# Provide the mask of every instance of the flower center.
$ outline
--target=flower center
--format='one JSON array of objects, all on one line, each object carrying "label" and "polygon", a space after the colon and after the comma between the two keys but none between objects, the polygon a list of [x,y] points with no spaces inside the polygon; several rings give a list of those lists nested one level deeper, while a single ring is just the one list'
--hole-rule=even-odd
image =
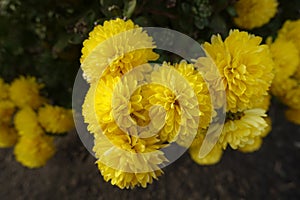
[{"label": "flower center", "polygon": [[229,111],[229,112],[226,113],[226,120],[224,121],[229,121],[229,120],[233,121],[236,120],[240,120],[245,114],[242,112],[238,112],[234,113]]}]

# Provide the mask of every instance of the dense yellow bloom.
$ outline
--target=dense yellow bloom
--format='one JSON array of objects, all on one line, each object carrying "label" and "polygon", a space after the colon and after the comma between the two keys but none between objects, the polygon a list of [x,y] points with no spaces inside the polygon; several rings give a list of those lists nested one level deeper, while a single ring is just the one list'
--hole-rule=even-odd
[{"label": "dense yellow bloom", "polygon": [[259,150],[262,145],[263,141],[263,138],[267,136],[270,133],[271,129],[271,119],[269,117],[265,118],[265,119],[268,125],[264,131],[263,131],[261,135],[254,137],[254,142],[251,144],[247,144],[243,147],[238,148],[238,150],[244,153],[250,153]]},{"label": "dense yellow bloom", "polygon": [[98,167],[105,180],[121,188],[132,188],[136,186],[146,187],[147,183],[152,183],[153,180],[163,173],[158,166],[165,160],[163,153],[157,150],[165,146],[160,141],[157,136],[153,136],[149,137],[146,132],[145,138],[139,138],[144,132],[140,132],[134,118],[131,115],[137,116],[139,114],[132,114],[136,111],[140,111],[143,107],[141,103],[140,93],[141,89],[137,89],[136,94],[132,94],[137,86],[138,79],[127,77],[121,80],[118,76],[114,78],[108,75],[99,80],[98,84],[91,84],[83,106],[83,113],[85,120],[88,124],[88,128],[90,132],[94,133],[95,141],[95,145],[93,149],[96,155]]},{"label": "dense yellow bloom", "polygon": [[12,147],[17,142],[18,136],[18,135],[15,129],[14,128],[9,126],[5,124],[1,124],[0,122],[0,147],[3,148]]},{"label": "dense yellow bloom", "polygon": [[55,147],[53,142],[53,138],[43,134],[39,135],[33,136],[32,137],[22,136],[20,138],[14,149],[14,154],[16,158],[16,160],[26,167],[33,168],[44,166],[49,159],[54,155],[55,151]]},{"label": "dense yellow bloom", "polygon": [[[114,120],[112,108],[112,98],[114,89],[116,85],[121,79],[118,77],[114,78],[111,76],[107,76],[95,84],[92,84],[86,96],[85,101],[83,105],[83,115],[86,123],[88,123],[88,130],[92,133],[97,133],[101,129],[105,133],[111,133],[117,131],[118,127]],[[125,94],[126,88],[124,92]],[[122,95],[123,93],[119,94]]]},{"label": "dense yellow bloom", "polygon": [[190,145],[195,135],[192,133],[199,128],[207,128],[211,120],[213,110],[212,109],[209,93],[208,89],[201,75],[194,69],[194,65],[188,64],[184,60],[178,64],[172,65],[165,63],[156,71],[153,71],[151,75],[151,81],[159,84],[150,84],[147,89],[143,93],[143,98],[148,100],[146,107],[145,105],[146,110],[150,110],[154,105],[160,105],[163,109],[159,108],[155,108],[154,115],[152,120],[156,119],[160,115],[165,111],[166,113],[164,126],[159,133],[160,139],[163,142],[167,141],[170,142],[176,141],[180,145],[185,146]]},{"label": "dense yellow bloom", "polygon": [[7,100],[0,100],[0,123],[2,122],[7,123],[11,122],[12,118],[13,113],[14,115],[15,110],[15,106],[11,101]]},{"label": "dense yellow bloom", "polygon": [[64,133],[69,131],[73,129],[74,128],[74,124],[72,110],[63,108],[58,106],[45,105],[44,107],[40,107],[38,111],[38,120],[43,128],[47,131],[45,132],[54,133]]},{"label": "dense yellow bloom", "polygon": [[290,121],[296,124],[299,124],[300,126],[300,109],[288,109],[285,113],[286,118]]},{"label": "dense yellow bloom", "polygon": [[[162,170],[158,166],[163,163],[166,159],[160,149],[166,146],[165,141],[171,142],[175,141],[178,135],[182,142],[190,134],[190,130],[197,130],[199,126],[206,127],[210,124],[212,110],[208,90],[200,74],[198,74],[193,65],[182,62],[173,66],[166,64],[156,70],[146,69],[147,73],[137,73],[133,75],[134,77],[127,76],[122,78],[107,75],[101,78],[98,83],[92,83],[90,88],[86,96],[83,108],[83,115],[85,120],[88,124],[88,130],[94,134],[95,140],[95,145],[93,149],[96,154],[98,167],[106,181],[111,181],[112,184],[122,188],[132,188],[136,186],[146,187],[147,183],[151,183],[155,179],[162,174]],[[144,81],[153,83],[139,87],[137,84]],[[182,119],[181,117],[183,110],[188,113],[188,117]],[[184,123],[180,131],[186,135],[179,135],[179,131],[180,123]],[[101,136],[102,131],[106,137]],[[200,118],[199,123],[195,118]],[[181,95],[176,96],[175,92]],[[156,131],[153,136],[153,131]]]},{"label": "dense yellow bloom", "polygon": [[210,165],[215,164],[219,162],[222,156],[223,152],[222,146],[218,143],[216,143],[214,147],[212,149],[205,157],[201,158],[199,156],[199,152],[203,142],[205,135],[200,131],[199,131],[194,140],[192,144],[189,149],[189,152],[191,157],[194,161],[200,165]]},{"label": "dense yellow bloom", "polygon": [[3,79],[0,78],[0,100],[7,99],[9,95],[8,91],[9,89],[9,85],[5,83]]},{"label": "dense yellow bloom", "polygon": [[117,186],[122,189],[127,188],[127,189],[131,188],[131,189],[135,187],[136,186],[141,186],[146,189],[147,185],[147,184],[151,184],[153,181],[153,179],[156,179],[163,174],[163,170],[157,170],[152,172],[142,173],[131,173],[125,172],[111,168],[105,165],[100,162],[97,162],[99,171],[100,171],[105,181],[111,181],[111,184]]},{"label": "dense yellow bloom", "polygon": [[299,52],[295,44],[291,41],[285,39],[285,38],[281,37],[277,39],[276,39],[274,43],[271,44],[270,39],[269,42],[270,48],[275,65],[275,76],[273,81],[272,84],[271,90],[274,95],[280,98],[286,95],[287,92],[293,88],[297,86],[297,82],[291,78],[295,73],[300,63],[300,59]]},{"label": "dense yellow bloom", "polygon": [[284,78],[288,77],[292,75],[296,72],[300,60],[299,56],[299,52],[295,44],[290,40],[285,39],[281,37],[281,38],[276,39],[274,43],[271,43],[270,40],[268,41],[274,62],[275,62],[275,74],[278,74],[279,77],[284,77]]},{"label": "dense yellow bloom", "polygon": [[157,139],[153,138],[144,140],[131,136],[127,136],[131,141],[123,141],[123,143],[120,139],[117,145],[110,143],[111,140],[109,140],[101,134],[97,134],[95,137],[95,145],[93,149],[96,154],[98,167],[105,181],[111,181],[111,184],[120,187],[121,189],[126,188],[134,188],[135,186],[139,186],[146,187],[148,183],[152,183],[153,179],[157,179],[163,173],[158,165],[163,163],[166,159],[161,151],[154,151],[159,147],[155,145],[157,143]]},{"label": "dense yellow bloom", "polygon": [[287,91],[286,95],[285,96],[280,98],[283,103],[291,108],[296,109],[300,109],[300,88],[298,84],[297,87],[291,89]]},{"label": "dense yellow bloom", "polygon": [[299,51],[300,49],[300,38],[299,34],[300,28],[300,19],[292,21],[291,20],[287,20],[282,27],[278,32],[278,38],[283,39],[290,41],[292,41],[296,46]]},{"label": "dense yellow bloom", "polygon": [[[142,109],[141,100],[138,94],[129,95],[134,92],[134,88],[136,88],[138,79],[125,78],[119,84],[120,78],[116,77],[107,76],[101,80],[96,84],[98,85],[92,84],[86,96],[83,106],[83,115],[86,123],[88,123],[88,129],[91,133],[100,135],[102,131],[115,145],[120,146],[124,143],[130,143],[132,137],[127,134],[135,136],[143,133],[139,131],[134,118],[130,117],[135,113],[135,109]],[[149,136],[144,135],[145,139]],[[154,137],[149,137],[150,139]]]},{"label": "dense yellow bloom", "polygon": [[21,76],[20,78],[16,79],[12,82],[9,90],[11,99],[17,106],[23,108],[21,107],[29,106],[35,109],[37,108],[45,102],[44,98],[40,96],[39,91],[43,86],[42,84],[37,83],[36,79],[33,77],[26,77]]},{"label": "dense yellow bloom", "polygon": [[203,46],[207,53],[214,61],[224,82],[227,99],[227,110],[233,112],[241,111],[252,108],[255,101],[263,96],[268,94],[267,92],[271,84],[274,75],[273,72],[274,63],[271,56],[270,51],[267,45],[260,45],[263,38],[251,35],[246,32],[241,32],[237,30],[230,31],[229,35],[223,42],[220,35],[212,36],[211,44],[206,42]]},{"label": "dense yellow bloom", "polygon": [[261,148],[263,141],[263,139],[262,138],[258,136],[259,137],[254,137],[253,141],[254,140],[255,141],[251,144],[248,144],[243,147],[239,148],[238,150],[244,153],[249,153],[259,150]]},{"label": "dense yellow bloom", "polygon": [[263,96],[255,102],[254,101],[253,108],[258,108],[262,109],[266,111],[270,109],[269,108],[271,103],[271,95],[267,94],[269,95],[265,95]]},{"label": "dense yellow bloom", "polygon": [[84,41],[81,60],[82,66],[86,80],[90,83],[98,81],[102,75],[109,74],[113,76],[120,76],[131,70],[132,68],[157,59],[158,55],[151,50],[155,47],[151,37],[144,31],[136,25],[130,20],[125,21],[119,18],[114,20],[105,21],[103,26],[99,25],[95,27],[93,31],[89,34],[89,38]]},{"label": "dense yellow bloom", "polygon": [[[214,62],[210,57],[199,57],[198,59],[194,61],[195,63],[194,65],[197,70],[202,74],[205,79],[205,80],[210,87],[210,91],[209,89],[211,101],[213,104],[213,108],[216,110],[220,109],[224,109],[226,106],[226,92],[225,87],[223,83],[223,78],[219,72],[217,67]],[[216,115],[214,114],[211,116],[213,117]]]},{"label": "dense yellow bloom", "polygon": [[[91,84],[91,85],[85,97],[84,104],[83,102],[82,109],[82,114],[84,118],[84,122],[88,124],[87,129],[91,134],[100,133],[101,131],[101,127],[95,112],[95,92],[97,88],[98,85],[96,84]],[[103,79],[99,81],[100,85],[104,85],[102,84]],[[104,90],[103,94],[105,95],[106,93]]]},{"label": "dense yellow bloom", "polygon": [[[83,115],[86,123],[88,123],[88,130],[92,133],[97,134],[102,130],[104,134],[109,135],[113,135],[122,133],[121,135],[127,134],[127,133],[136,135],[142,133],[133,128],[137,126],[135,119],[136,111],[140,111],[143,107],[141,103],[141,98],[140,93],[134,94],[137,83],[138,79],[127,77],[121,80],[119,77],[106,76],[100,80],[98,84],[92,84],[86,96],[85,101],[83,105]],[[140,91],[141,87],[136,90]]]},{"label": "dense yellow bloom", "polygon": [[224,125],[223,130],[219,139],[219,142],[225,150],[228,144],[234,149],[241,147],[243,147],[248,144],[253,144],[255,137],[263,135],[264,132],[268,125],[264,117],[266,117],[265,111],[261,109],[250,109],[240,113],[235,113],[228,115],[227,120]]},{"label": "dense yellow bloom", "polygon": [[[280,69],[276,71],[276,75],[272,86],[272,91],[274,95],[278,96],[281,101],[285,104],[291,108],[291,110],[296,110],[300,109],[300,89],[299,85],[300,79],[300,38],[299,34],[300,28],[300,20],[291,21],[287,20],[284,24],[282,28],[278,32],[278,37],[273,45],[277,48],[277,52],[282,52],[278,55],[274,54],[277,57],[281,56],[285,58],[277,68]],[[287,46],[283,50],[284,42],[286,42],[285,46],[289,45],[289,50]],[[275,46],[277,41],[280,43],[277,47]],[[286,70],[288,72],[283,72]],[[288,114],[291,116],[293,114]],[[291,113],[292,111],[287,112]]]},{"label": "dense yellow bloom", "polygon": [[233,18],[236,25],[242,28],[247,29],[251,29],[255,28],[260,27],[268,23],[275,15],[277,11],[277,8],[278,4],[277,0],[238,0],[235,4],[234,6],[237,13],[237,17]]},{"label": "dense yellow bloom", "polygon": [[44,133],[43,129],[41,127],[38,122],[38,119],[37,114],[33,109],[29,107],[25,107],[16,113],[14,120],[14,122],[16,129],[21,136],[34,136],[39,135]]}]

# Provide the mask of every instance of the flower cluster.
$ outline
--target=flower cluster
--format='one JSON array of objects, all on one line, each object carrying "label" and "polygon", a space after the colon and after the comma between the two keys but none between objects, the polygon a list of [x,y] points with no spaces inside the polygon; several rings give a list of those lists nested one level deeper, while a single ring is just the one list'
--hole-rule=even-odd
[{"label": "flower cluster", "polygon": [[[198,58],[193,65],[183,60],[178,64],[165,63],[152,66],[147,62],[155,60],[158,56],[151,50],[155,47],[150,36],[130,21],[118,19],[105,22],[103,26],[97,26],[90,34],[90,38],[84,42],[81,59],[84,78],[91,84],[82,107],[84,119],[88,125],[87,130],[94,135],[94,150],[97,160],[98,167],[104,179],[121,188],[145,187],[163,173],[159,166],[167,162],[163,149],[175,143],[188,149],[192,158],[197,163],[203,165],[215,164],[220,160],[224,150],[229,146],[242,152],[252,152],[258,150],[262,144],[262,140],[271,130],[271,121],[267,114],[270,102],[269,90],[274,76],[273,70],[275,65],[269,46],[261,43],[263,38],[237,30],[231,30],[228,37],[223,41],[220,35],[212,36],[211,43],[205,42],[203,46],[207,56]],[[200,150],[204,143],[211,125],[216,129],[221,128],[221,133],[218,138],[208,141],[209,145],[213,145],[204,157],[200,157]],[[224,101],[226,101],[226,113],[224,126],[218,122],[219,114],[224,108]],[[131,43],[133,37],[139,39]],[[208,87],[215,87],[211,92]]]},{"label": "flower cluster", "polygon": [[[200,130],[190,149],[190,153],[193,160],[200,164],[213,164],[220,160],[223,150],[227,149],[228,144],[232,149],[237,149],[246,152],[252,152],[260,148],[262,138],[265,137],[270,130],[268,123],[269,119],[266,113],[268,109],[270,101],[270,97],[268,93],[273,77],[273,73],[274,63],[268,46],[261,44],[262,38],[243,32],[236,30],[232,30],[227,38],[223,41],[220,35],[212,36],[211,43],[206,42],[203,46],[209,58],[202,57],[197,60],[196,65],[211,77],[211,84],[221,79],[225,87],[227,106],[225,123],[221,134],[216,144],[212,150],[206,157],[202,158],[198,156],[203,139],[206,134],[206,130]],[[217,67],[210,67],[214,65]]]},{"label": "flower cluster", "polygon": [[271,51],[275,64],[275,76],[274,80],[272,84],[271,90],[274,96],[275,96],[286,105],[290,108],[286,112],[287,119],[295,123],[300,124],[300,59],[300,38],[299,34],[300,28],[300,20],[291,21],[289,20],[284,23],[282,28],[278,32],[278,36],[273,43],[269,37],[267,42],[270,46]]},{"label": "flower cluster", "polygon": [[[193,64],[189,64],[184,60],[177,64],[166,63],[152,66],[146,62],[157,59],[158,55],[153,52],[154,45],[150,36],[140,28],[133,24],[130,20],[126,21],[119,19],[107,21],[103,26],[98,26],[91,32],[90,37],[84,44],[82,52],[82,68],[86,79],[90,84],[90,88],[86,96],[82,111],[85,121],[88,125],[88,131],[94,135],[94,150],[97,160],[98,167],[105,181],[109,181],[120,188],[132,188],[136,186],[145,187],[164,172],[159,167],[168,161],[162,149],[174,143],[186,147],[191,144],[198,128],[207,129],[212,117],[211,100],[205,83]],[[103,52],[109,52],[114,54],[104,55]],[[93,44],[92,48],[88,44]],[[132,73],[127,73],[130,69]]]},{"label": "flower cluster", "polygon": [[21,76],[13,81],[10,85],[0,79],[0,88],[1,92],[0,101],[0,114],[1,118],[0,125],[0,147],[11,147],[15,145],[14,152],[16,160],[25,166],[31,168],[42,167],[55,153],[54,137],[49,134],[61,134],[71,130],[74,126],[72,115],[72,111],[61,107],[50,105],[48,100],[40,94],[40,90],[43,88],[43,84],[38,83],[34,77],[25,77]]},{"label": "flower cluster", "polygon": [[274,17],[277,12],[277,8],[278,4],[277,0],[238,0],[234,5],[237,15],[234,19],[235,24],[241,28],[247,29],[251,29],[260,27],[266,24]]}]

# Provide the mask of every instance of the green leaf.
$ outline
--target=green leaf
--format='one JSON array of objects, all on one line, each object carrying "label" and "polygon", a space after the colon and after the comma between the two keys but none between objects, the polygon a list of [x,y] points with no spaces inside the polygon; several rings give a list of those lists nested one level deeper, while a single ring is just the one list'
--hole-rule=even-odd
[{"label": "green leaf", "polygon": [[228,6],[226,9],[228,13],[231,17],[236,17],[237,15],[236,11],[234,7],[235,6]]},{"label": "green leaf", "polygon": [[74,35],[70,37],[69,42],[71,44],[81,44],[82,43],[84,39],[81,35],[77,34],[74,34]]},{"label": "green leaf", "polygon": [[132,15],[136,7],[136,0],[126,0],[125,3],[124,7],[123,14],[125,17],[130,18]]},{"label": "green leaf", "polygon": [[212,29],[214,33],[219,33],[224,36],[227,35],[228,30],[227,29],[227,25],[225,20],[219,15],[217,14],[213,16],[210,24],[209,25],[211,29]]}]

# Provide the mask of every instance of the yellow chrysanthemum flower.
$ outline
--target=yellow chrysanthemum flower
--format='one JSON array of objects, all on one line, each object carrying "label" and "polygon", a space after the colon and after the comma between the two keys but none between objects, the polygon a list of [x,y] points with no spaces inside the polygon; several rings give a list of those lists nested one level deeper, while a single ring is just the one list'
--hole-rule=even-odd
[{"label": "yellow chrysanthemum flower", "polygon": [[[114,78],[111,76],[107,76],[102,79],[96,84],[92,84],[86,96],[83,106],[83,115],[86,123],[88,123],[88,130],[92,133],[97,133],[101,129],[105,133],[111,133],[115,131],[119,132],[118,127],[114,120],[112,106],[112,98],[114,89],[116,85],[121,79],[118,77]],[[119,94],[122,95],[123,93]]]},{"label": "yellow chrysanthemum flower", "polygon": [[287,91],[285,96],[284,96],[280,98],[283,103],[291,108],[296,109],[300,109],[300,91],[299,82],[298,85],[295,87]]},{"label": "yellow chrysanthemum flower", "polygon": [[[263,38],[251,35],[246,32],[241,32],[237,30],[230,31],[229,35],[223,42],[220,35],[212,36],[211,44],[206,42],[203,46],[207,53],[215,63],[219,71],[220,75],[223,80],[227,98],[227,111],[235,112],[253,108],[253,103],[264,95],[268,94],[267,92],[271,84],[274,75],[273,72],[274,63],[271,56],[270,51],[267,45],[260,45]],[[204,59],[197,59],[201,63]]]},{"label": "yellow chrysanthemum flower", "polygon": [[240,27],[246,29],[251,29],[260,27],[266,24],[274,17],[277,12],[277,8],[278,4],[277,0],[238,0],[234,5],[237,15],[234,19],[235,24]]},{"label": "yellow chrysanthemum flower", "polygon": [[271,95],[267,94],[269,95],[265,95],[263,96],[255,102],[254,101],[253,108],[259,108],[267,111],[267,109],[268,111],[271,103]]},{"label": "yellow chrysanthemum flower", "polygon": [[3,100],[8,98],[9,96],[9,92],[8,94],[9,89],[9,85],[5,83],[3,79],[1,77],[0,79],[0,100]]},{"label": "yellow chrysanthemum flower", "polygon": [[[96,134],[102,131],[107,135],[112,134],[110,135],[118,134],[121,132],[125,132],[122,134],[141,134],[141,132],[133,133],[130,127],[135,127],[139,124],[136,124],[136,119],[135,115],[137,115],[136,111],[140,111],[143,107],[141,102],[141,98],[140,93],[134,94],[135,91],[139,91],[142,89],[137,87],[139,79],[143,80],[143,76],[134,78],[132,77],[124,77],[122,80],[118,77],[112,78],[114,77],[108,75],[103,78],[96,84],[92,84],[86,96],[85,101],[83,105],[83,115],[86,123],[88,123],[88,130],[92,133]],[[149,122],[145,122],[146,125]],[[155,119],[156,121],[159,119]]]},{"label": "yellow chrysanthemum flower", "polygon": [[11,100],[19,107],[24,107],[29,106],[35,109],[37,108],[44,103],[45,103],[45,99],[44,98],[40,96],[39,92],[43,85],[38,83],[34,77],[26,77],[21,76],[20,78],[16,79],[12,82],[10,87],[9,90]]},{"label": "yellow chrysanthemum flower", "polygon": [[[280,55],[274,55],[278,57],[281,56],[285,56],[286,59],[282,60],[282,65],[278,66],[279,70],[276,74],[274,81],[272,85],[272,90],[273,94],[277,96],[282,102],[291,108],[295,110],[300,109],[300,89],[299,85],[300,79],[300,38],[299,34],[300,28],[300,20],[291,21],[289,20],[284,23],[282,28],[278,32],[278,37],[274,43],[275,49],[275,43],[278,41],[282,43],[285,41],[290,47],[290,49],[283,49],[278,44],[277,48],[277,52],[282,51]],[[283,72],[287,69],[288,74]]]},{"label": "yellow chrysanthemum flower", "polygon": [[58,106],[52,106],[47,104],[43,107],[40,107],[38,111],[38,120],[40,124],[46,131],[46,132],[59,134],[60,133],[65,133],[73,129],[74,128],[74,124],[72,110],[63,108]]},{"label": "yellow chrysanthemum flower", "polygon": [[14,120],[14,122],[16,129],[21,136],[34,136],[39,135],[44,133],[43,129],[42,128],[39,124],[37,114],[33,109],[29,107],[25,107],[16,113]]},{"label": "yellow chrysanthemum flower", "polygon": [[125,172],[111,168],[105,165],[100,162],[97,162],[99,171],[100,171],[103,177],[106,182],[111,181],[111,184],[117,186],[122,189],[127,188],[127,189],[131,188],[132,189],[137,186],[141,186],[146,189],[147,185],[152,183],[154,179],[158,181],[158,177],[162,175],[164,171],[160,170],[157,170],[152,172],[144,173],[131,173]]},{"label": "yellow chrysanthemum flower", "polygon": [[253,144],[248,144],[243,147],[239,148],[238,150],[244,153],[251,153],[260,149],[262,145],[263,141],[264,140],[260,137],[254,137],[254,139],[252,140],[254,140]]},{"label": "yellow chrysanthemum flower", "polygon": [[299,124],[300,126],[300,109],[289,109],[285,111],[285,115],[288,120],[296,124]]},{"label": "yellow chrysanthemum flower", "polygon": [[274,61],[275,62],[275,66],[274,71],[275,69],[275,74],[277,74],[281,77],[288,77],[292,75],[296,72],[300,60],[299,56],[299,52],[296,46],[292,41],[285,39],[281,37],[281,38],[276,39],[274,43],[271,43],[270,39],[268,37],[267,42],[269,44],[271,53]]},{"label": "yellow chrysanthemum flower", "polygon": [[[83,102],[82,109],[82,114],[84,118],[84,122],[88,124],[87,129],[91,134],[100,133],[101,131],[101,126],[99,122],[98,123],[98,118],[95,113],[95,92],[97,88],[98,85],[96,84],[91,84],[91,85],[85,97],[84,104]],[[102,83],[103,79],[99,81],[101,86],[102,85],[104,85],[100,83]],[[103,92],[104,96],[106,93],[104,90]]]},{"label": "yellow chrysanthemum flower", "polygon": [[[109,138],[111,142],[118,146],[131,142],[131,135],[137,136],[144,133],[144,140],[153,138],[147,132],[148,129],[142,132],[137,129],[139,128],[134,117],[135,109],[139,110],[142,108],[140,94],[133,94],[134,90],[137,86],[138,79],[132,78],[127,79],[126,76],[119,84],[120,78],[116,77],[107,76],[101,80],[97,85],[92,84],[86,96],[83,106],[83,115],[86,123],[88,123],[88,130],[92,133],[98,135],[102,132]],[[161,143],[160,147],[164,146]],[[125,100],[129,100],[129,103]]]},{"label": "yellow chrysanthemum flower", "polygon": [[248,144],[254,144],[254,138],[263,134],[268,125],[264,117],[266,117],[265,111],[261,109],[249,109],[251,110],[246,110],[242,112],[228,114],[226,123],[225,121],[223,130],[219,139],[219,142],[225,150],[228,144],[234,149],[241,147],[243,147]]},{"label": "yellow chrysanthemum flower", "polygon": [[262,145],[263,141],[263,138],[267,136],[270,133],[271,129],[271,119],[269,117],[265,118],[265,119],[268,125],[264,131],[263,131],[261,135],[254,137],[254,142],[251,144],[247,144],[243,147],[239,147],[238,150],[244,153],[251,153],[255,151],[259,150]]},{"label": "yellow chrysanthemum flower", "polygon": [[288,20],[284,23],[282,27],[278,32],[278,38],[280,39],[284,39],[290,41],[292,41],[296,46],[300,54],[300,38],[299,34],[300,28],[300,19],[292,21],[293,20]]},{"label": "yellow chrysanthemum flower", "polygon": [[5,124],[0,123],[0,147],[3,148],[12,147],[16,143],[18,139],[18,135],[15,129],[14,128],[9,126]]},{"label": "yellow chrysanthemum flower", "polygon": [[154,105],[160,105],[163,109],[159,108],[155,108],[153,119],[162,114],[162,112],[166,112],[165,120],[165,124],[159,133],[160,139],[163,142],[167,141],[172,142],[176,141],[180,145],[185,146],[190,145],[195,135],[192,134],[193,130],[197,130],[199,128],[207,128],[211,120],[212,114],[212,108],[208,89],[201,75],[195,69],[193,64],[189,64],[183,61],[178,64],[172,65],[165,63],[156,71],[152,72],[151,77],[151,81],[159,84],[150,84],[143,94],[144,94],[143,98],[148,100],[148,105],[145,106],[146,110],[150,110]]},{"label": "yellow chrysanthemum flower", "polygon": [[109,142],[111,141],[101,134],[97,134],[95,137],[95,145],[93,149],[96,154],[98,167],[105,181],[111,181],[111,184],[117,186],[122,189],[125,188],[133,188],[136,186],[141,186],[145,188],[148,183],[152,183],[153,179],[157,179],[163,172],[158,165],[166,161],[166,159],[161,151],[155,150],[158,148],[156,144],[158,140],[154,138],[150,139],[139,139],[135,137],[129,137],[131,141],[123,141],[123,144],[120,143],[117,145]]},{"label": "yellow chrysanthemum flower", "polygon": [[296,81],[290,78],[290,77],[294,75],[300,63],[300,58],[298,50],[295,44],[291,41],[285,39],[285,38],[281,37],[277,39],[276,39],[274,43],[271,43],[270,39],[267,41],[269,44],[272,55],[275,65],[274,72],[275,70],[275,75],[271,88],[272,93],[279,98],[285,96],[287,92],[288,91],[297,85]]},{"label": "yellow chrysanthemum flower", "polygon": [[37,135],[32,137],[22,136],[20,138],[14,149],[14,154],[16,158],[16,160],[22,164],[23,165],[30,168],[36,168],[44,166],[49,159],[54,155],[55,151],[55,147],[53,142],[53,138],[48,136],[44,134],[40,134],[42,135]]},{"label": "yellow chrysanthemum flower", "polygon": [[11,101],[7,100],[0,100],[0,124],[1,122],[6,123],[8,123],[12,121],[12,117],[15,111],[15,106]]},{"label": "yellow chrysanthemum flower", "polygon": [[85,40],[83,44],[82,55],[81,59],[82,67],[86,80],[90,83],[97,82],[102,75],[109,74],[113,76],[120,76],[131,70],[132,68],[157,59],[158,55],[151,50],[155,47],[151,37],[141,28],[136,25],[130,20],[125,21],[119,18],[114,20],[105,21],[103,26],[99,25],[95,27],[93,31],[89,35],[89,39]]},{"label": "yellow chrysanthemum flower", "polygon": [[[146,187],[147,183],[151,183],[153,179],[156,179],[162,172],[158,166],[160,164],[167,159],[163,158],[163,153],[157,150],[165,146],[155,135],[150,137],[146,130],[142,139],[143,132],[139,132],[136,122],[133,116],[137,116],[134,112],[143,109],[141,102],[140,94],[141,88],[137,89],[137,82],[143,78],[135,78],[125,77],[121,80],[118,76],[114,78],[108,75],[100,79],[98,84],[92,84],[87,94],[83,107],[83,113],[85,120],[88,124],[88,130],[94,134],[95,140],[95,145],[93,149],[96,154],[98,167],[106,181],[111,181],[112,184],[122,188],[132,188],[136,186]],[[146,155],[143,153],[151,153]],[[141,173],[140,168],[143,169]],[[126,99],[130,101],[128,103]]]},{"label": "yellow chrysanthemum flower", "polygon": [[223,152],[222,146],[218,143],[216,143],[214,147],[212,149],[205,157],[201,158],[199,156],[199,152],[203,142],[205,135],[205,131],[199,130],[192,144],[189,149],[189,152],[191,157],[197,164],[202,165],[212,165],[218,163],[221,159]]}]

